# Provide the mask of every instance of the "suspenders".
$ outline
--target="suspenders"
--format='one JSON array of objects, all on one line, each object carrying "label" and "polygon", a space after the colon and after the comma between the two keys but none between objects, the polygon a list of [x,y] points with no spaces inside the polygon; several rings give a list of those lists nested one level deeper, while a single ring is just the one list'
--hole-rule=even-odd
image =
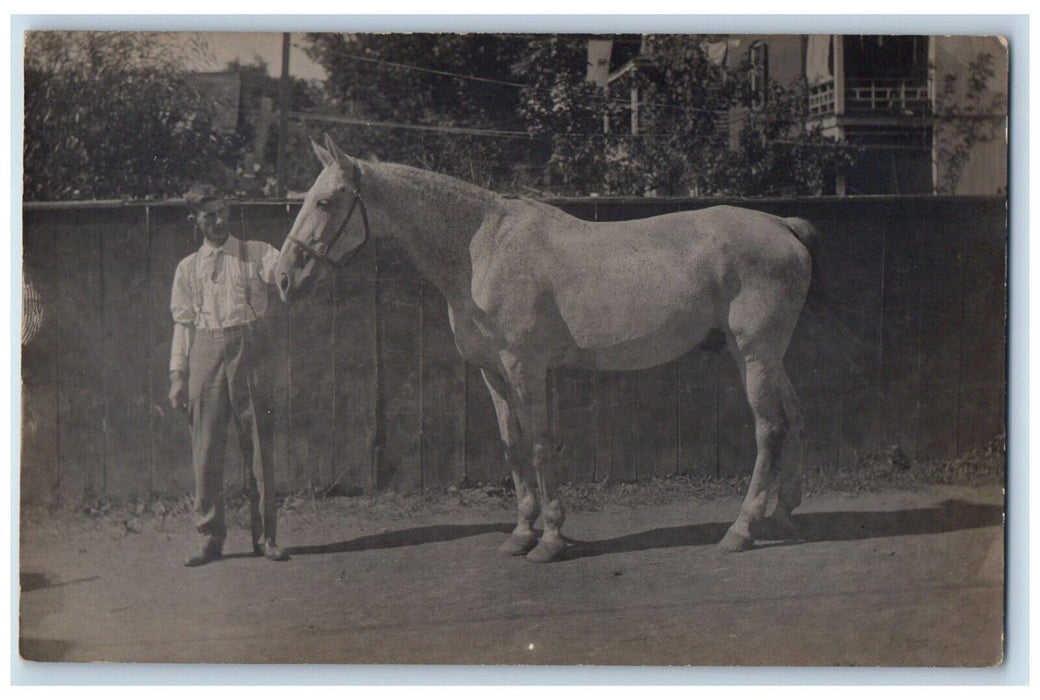
[{"label": "suspenders", "polygon": [[195,327],[199,329],[203,301],[201,285],[198,273],[198,268],[199,250],[193,254],[192,261],[191,285],[195,320]]},{"label": "suspenders", "polygon": [[[258,320],[259,316],[252,304],[251,279],[249,273],[248,247],[245,241],[235,239],[239,248],[238,258],[240,274],[244,284],[244,293],[246,305],[254,315],[250,322]],[[199,250],[193,255],[191,280],[193,303],[195,318],[195,325],[198,329],[201,318],[203,302],[202,284],[199,279],[198,270]]]}]

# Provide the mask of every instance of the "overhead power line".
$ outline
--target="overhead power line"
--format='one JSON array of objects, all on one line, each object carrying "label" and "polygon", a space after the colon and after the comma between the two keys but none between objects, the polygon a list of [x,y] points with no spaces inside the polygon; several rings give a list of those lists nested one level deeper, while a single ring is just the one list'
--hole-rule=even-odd
[{"label": "overhead power line", "polygon": [[[552,94],[553,87],[539,88],[533,85],[469,75],[442,70],[426,68],[413,65],[348,54],[343,57],[346,59],[399,69],[438,75],[463,80],[493,84],[522,89],[530,89],[547,94]],[[640,107],[653,107],[672,110],[723,115],[726,111],[655,102],[641,102]],[[630,105],[630,100],[623,98],[610,98],[609,103],[625,106]]]},{"label": "overhead power line", "polygon": [[478,82],[521,88],[525,87],[525,84],[513,82],[462,74],[446,71],[416,66],[378,59],[353,55],[346,55],[344,58],[357,61],[388,66],[400,69],[426,73],[467,80]]},{"label": "overhead power line", "polygon": [[[533,135],[523,131],[488,129],[432,125],[426,125],[381,121],[337,115],[302,112],[290,112],[290,118],[302,121],[336,123],[372,128],[397,129],[500,138],[518,138],[534,141],[545,141],[549,139],[548,135]],[[866,144],[858,145],[845,142],[808,142],[784,139],[766,139],[767,143],[791,145],[819,148],[850,148],[864,150],[917,150],[928,151],[927,147]],[[587,133],[576,132],[565,134],[556,134],[556,136],[574,140],[597,140],[604,141],[622,139],[628,137],[628,133]],[[671,138],[671,134],[646,133],[639,136],[645,139],[663,140]]]},{"label": "overhead power line", "polygon": [[412,124],[393,122],[377,121],[338,115],[320,114],[290,111],[290,117],[302,121],[314,121],[347,124],[360,126],[380,128],[389,128],[435,132],[456,134],[513,138],[535,139],[536,138],[524,131],[517,131],[448,126]]}]

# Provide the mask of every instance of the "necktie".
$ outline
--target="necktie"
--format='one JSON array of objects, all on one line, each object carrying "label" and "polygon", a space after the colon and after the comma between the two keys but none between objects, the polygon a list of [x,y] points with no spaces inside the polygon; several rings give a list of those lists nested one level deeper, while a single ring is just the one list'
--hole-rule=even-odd
[{"label": "necktie", "polygon": [[214,256],[212,273],[211,276],[211,282],[217,283],[223,262],[223,250],[217,250]]}]

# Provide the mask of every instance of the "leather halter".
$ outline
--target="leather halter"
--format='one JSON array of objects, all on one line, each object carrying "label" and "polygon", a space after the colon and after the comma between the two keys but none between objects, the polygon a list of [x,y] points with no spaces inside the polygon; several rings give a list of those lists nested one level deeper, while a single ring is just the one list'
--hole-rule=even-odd
[{"label": "leather halter", "polygon": [[[349,209],[344,219],[326,239],[326,230],[328,226],[328,222],[319,235],[308,241],[303,240],[291,234],[289,238],[294,244],[302,248],[315,258],[328,264],[336,269],[341,269],[349,264],[365,244],[370,236],[369,225],[366,206],[363,200],[360,188],[361,178],[360,170],[355,163],[354,170],[354,185],[352,191],[353,199]],[[360,244],[346,258],[337,260],[330,257],[329,253],[341,236],[357,208],[360,208],[364,229],[364,236]]]}]

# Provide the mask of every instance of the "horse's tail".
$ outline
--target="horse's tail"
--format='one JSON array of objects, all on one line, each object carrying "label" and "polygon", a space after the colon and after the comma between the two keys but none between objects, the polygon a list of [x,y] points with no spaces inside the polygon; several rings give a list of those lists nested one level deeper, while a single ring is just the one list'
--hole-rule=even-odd
[{"label": "horse's tail", "polygon": [[840,363],[850,370],[858,366],[855,359],[869,353],[873,347],[845,325],[836,309],[838,305],[837,291],[827,284],[828,278],[823,272],[821,262],[826,256],[819,255],[822,239],[816,228],[807,220],[794,217],[783,219],[786,226],[810,253],[812,264],[810,286],[804,309],[807,322],[806,329],[820,342],[820,346],[834,353],[829,362]]},{"label": "horse's tail", "polygon": [[810,294],[819,294],[823,292],[819,269],[820,257],[818,253],[820,246],[820,234],[810,221],[797,217],[784,218],[784,222],[789,230],[808,251],[812,262],[812,269],[810,287]]},{"label": "horse's tail", "polygon": [[811,256],[815,259],[817,250],[819,249],[820,241],[819,233],[810,221],[797,217],[784,218],[784,221],[788,228],[809,252]]}]

